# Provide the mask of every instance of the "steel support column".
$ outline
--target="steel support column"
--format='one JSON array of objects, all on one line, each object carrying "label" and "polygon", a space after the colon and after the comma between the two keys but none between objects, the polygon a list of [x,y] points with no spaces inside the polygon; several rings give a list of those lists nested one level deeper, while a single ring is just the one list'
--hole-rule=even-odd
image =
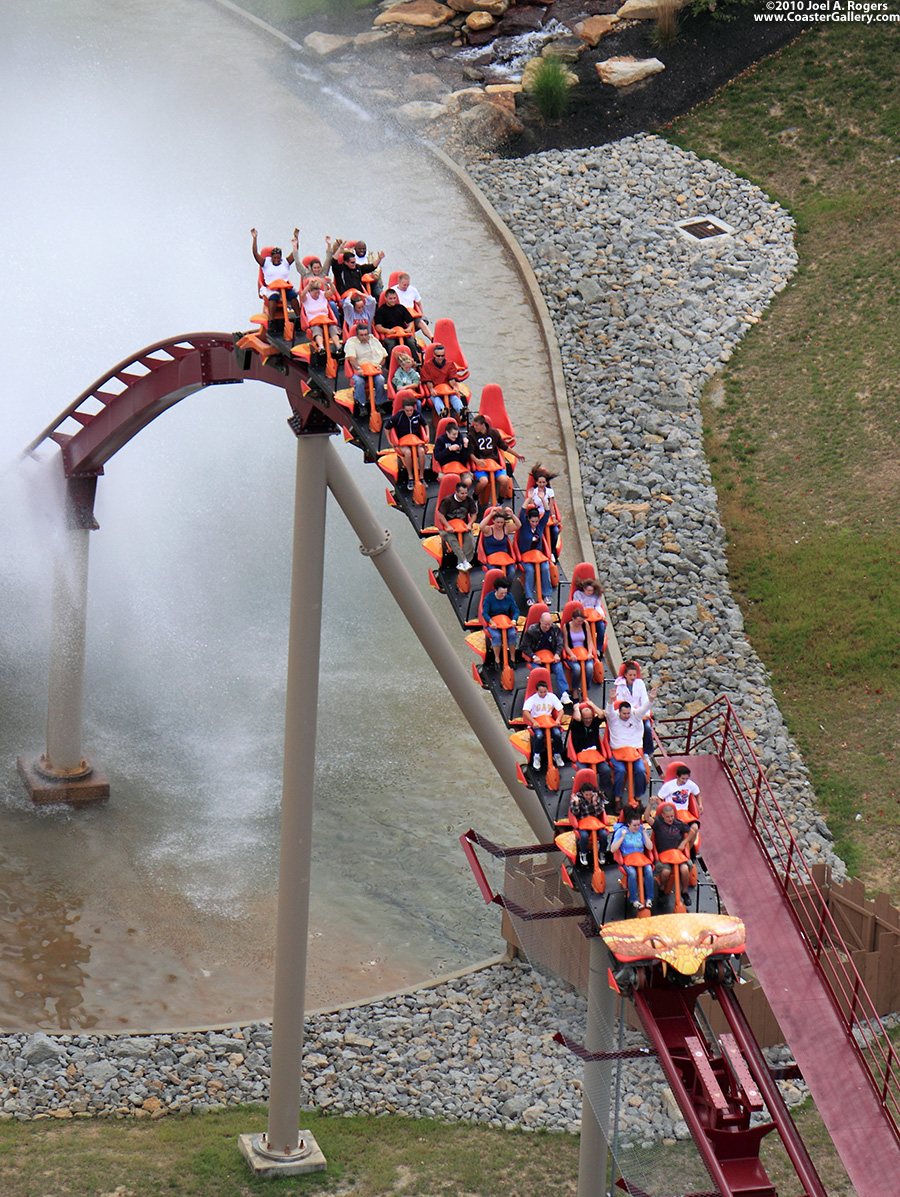
[{"label": "steel support column", "polygon": [[264,1135],[240,1135],[239,1147],[257,1175],[290,1174],[325,1169],[325,1160],[310,1133],[299,1129],[310,881],[325,540],[327,435],[298,435],[297,452],[283,778],[270,1085],[267,1129]]},{"label": "steel support column", "polygon": [[[593,1061],[584,1064],[582,1110],[577,1197],[601,1197],[606,1191],[607,1165],[607,1144],[612,1066],[610,1061]],[[608,982],[608,952],[602,939],[597,935],[589,941],[590,954],[585,1047],[591,1052],[608,1051],[611,1045],[612,1029],[615,1018],[615,995]]]},{"label": "steel support column", "polygon": [[89,547],[90,532],[98,527],[92,514],[97,478],[65,478],[65,511],[54,559],[51,612],[46,752],[38,758],[18,758],[19,771],[32,799],[37,802],[86,802],[108,797],[109,783],[84,753],[82,741]]},{"label": "steel support column", "polygon": [[361,541],[361,552],[370,556],[389,589],[523,815],[541,843],[547,836],[548,822],[537,796],[522,783],[517,776],[514,756],[506,734],[486,708],[470,674],[461,663],[450,640],[428,606],[392,545],[390,535],[376,518],[333,445],[329,444],[326,451],[328,486]]}]

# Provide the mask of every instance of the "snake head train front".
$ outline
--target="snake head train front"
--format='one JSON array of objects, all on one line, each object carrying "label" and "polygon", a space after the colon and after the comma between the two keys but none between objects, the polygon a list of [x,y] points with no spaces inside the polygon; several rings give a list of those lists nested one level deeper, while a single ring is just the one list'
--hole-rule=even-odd
[{"label": "snake head train front", "polygon": [[644,920],[630,919],[603,924],[600,933],[612,956],[611,974],[620,990],[642,989],[652,982],[683,986],[705,981],[722,984],[734,984],[740,973],[740,959],[745,947],[744,922],[732,915],[687,913],[654,916]]}]

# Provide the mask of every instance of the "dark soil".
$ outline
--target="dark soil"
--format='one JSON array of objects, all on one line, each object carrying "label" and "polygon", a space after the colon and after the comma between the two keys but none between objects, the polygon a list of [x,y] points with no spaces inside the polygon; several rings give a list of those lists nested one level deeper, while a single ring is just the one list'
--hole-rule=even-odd
[{"label": "dark soil", "polygon": [[[708,98],[731,79],[796,38],[804,27],[753,21],[754,9],[742,7],[732,20],[717,19],[708,14],[695,18],[683,18],[677,43],[664,48],[653,43],[654,21],[638,21],[623,31],[603,38],[595,49],[588,49],[576,64],[569,64],[581,82],[571,89],[569,106],[560,124],[544,125],[527,100],[518,115],[532,112],[524,133],[506,148],[507,155],[516,156],[552,148],[579,148],[611,141],[636,133],[652,131],[668,124]],[[657,58],[665,64],[665,71],[621,90],[600,81],[594,64],[611,57],[625,55],[641,58]]]}]

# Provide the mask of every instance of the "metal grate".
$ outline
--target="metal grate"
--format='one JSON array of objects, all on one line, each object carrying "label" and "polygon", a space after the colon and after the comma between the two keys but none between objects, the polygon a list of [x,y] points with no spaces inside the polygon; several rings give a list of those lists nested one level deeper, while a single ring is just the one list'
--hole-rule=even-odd
[{"label": "metal grate", "polygon": [[675,228],[687,239],[695,242],[728,236],[734,233],[734,228],[718,218],[707,216],[696,216],[676,223]]}]

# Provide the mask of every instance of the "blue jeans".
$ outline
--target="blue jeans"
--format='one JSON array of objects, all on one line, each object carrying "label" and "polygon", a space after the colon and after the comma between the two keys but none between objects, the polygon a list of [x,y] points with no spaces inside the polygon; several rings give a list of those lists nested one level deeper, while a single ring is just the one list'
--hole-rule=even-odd
[{"label": "blue jeans", "polygon": [[[647,787],[647,777],[643,759],[633,762],[633,783],[634,797],[637,799],[643,796]],[[614,792],[617,797],[622,797],[626,788],[627,768],[626,762],[615,759],[613,762],[615,774]]]},{"label": "blue jeans", "polygon": [[[570,660],[567,662],[571,675],[571,685],[570,690],[581,689],[581,662],[576,660]],[[594,662],[592,657],[584,661],[586,684],[588,688],[592,685],[593,681]],[[586,698],[587,694],[583,694],[582,699]]]},{"label": "blue jeans", "polygon": [[[524,576],[524,585],[526,600],[534,601],[536,597],[536,567],[534,562],[523,562]],[[552,587],[550,577],[549,562],[540,562],[542,596],[547,605],[552,606],[550,602]]]},{"label": "blue jeans", "polygon": [[[358,405],[362,408],[368,404],[368,398],[366,384],[366,378],[360,374],[354,374],[353,381],[354,398]],[[386,400],[386,389],[383,374],[375,374],[374,379],[374,392],[376,405],[381,405]]]},{"label": "blue jeans", "polygon": [[[501,630],[493,627],[488,627],[487,630],[489,632],[492,643],[496,650],[502,648],[502,637]],[[516,644],[516,630],[514,627],[507,629],[507,643],[511,661]]]},{"label": "blue jeans", "polygon": [[[438,418],[442,417],[446,409],[444,401],[444,396],[435,393],[429,397]],[[454,392],[447,396],[451,409],[458,415],[463,412],[464,405],[461,397]]]},{"label": "blue jeans", "polygon": [[[639,900],[637,877],[637,866],[624,865],[627,879],[629,901],[636,904]],[[653,867],[649,864],[642,867],[644,886],[644,898],[645,904],[651,904],[654,897]]]},{"label": "blue jeans", "polygon": [[654,752],[654,745],[652,733],[652,726],[650,718],[643,721],[644,734],[643,732],[643,751],[646,756],[652,756]]},{"label": "blue jeans", "polygon": [[[590,855],[590,831],[580,829],[575,832],[578,843],[578,851]],[[598,856],[602,857],[607,847],[607,833],[602,830],[597,830]]]},{"label": "blue jeans", "polygon": [[[546,730],[542,728],[536,728],[531,731],[531,755],[540,755],[544,753],[546,745]],[[551,749],[553,753],[562,755],[563,749],[562,729],[554,726],[551,730]]]}]

